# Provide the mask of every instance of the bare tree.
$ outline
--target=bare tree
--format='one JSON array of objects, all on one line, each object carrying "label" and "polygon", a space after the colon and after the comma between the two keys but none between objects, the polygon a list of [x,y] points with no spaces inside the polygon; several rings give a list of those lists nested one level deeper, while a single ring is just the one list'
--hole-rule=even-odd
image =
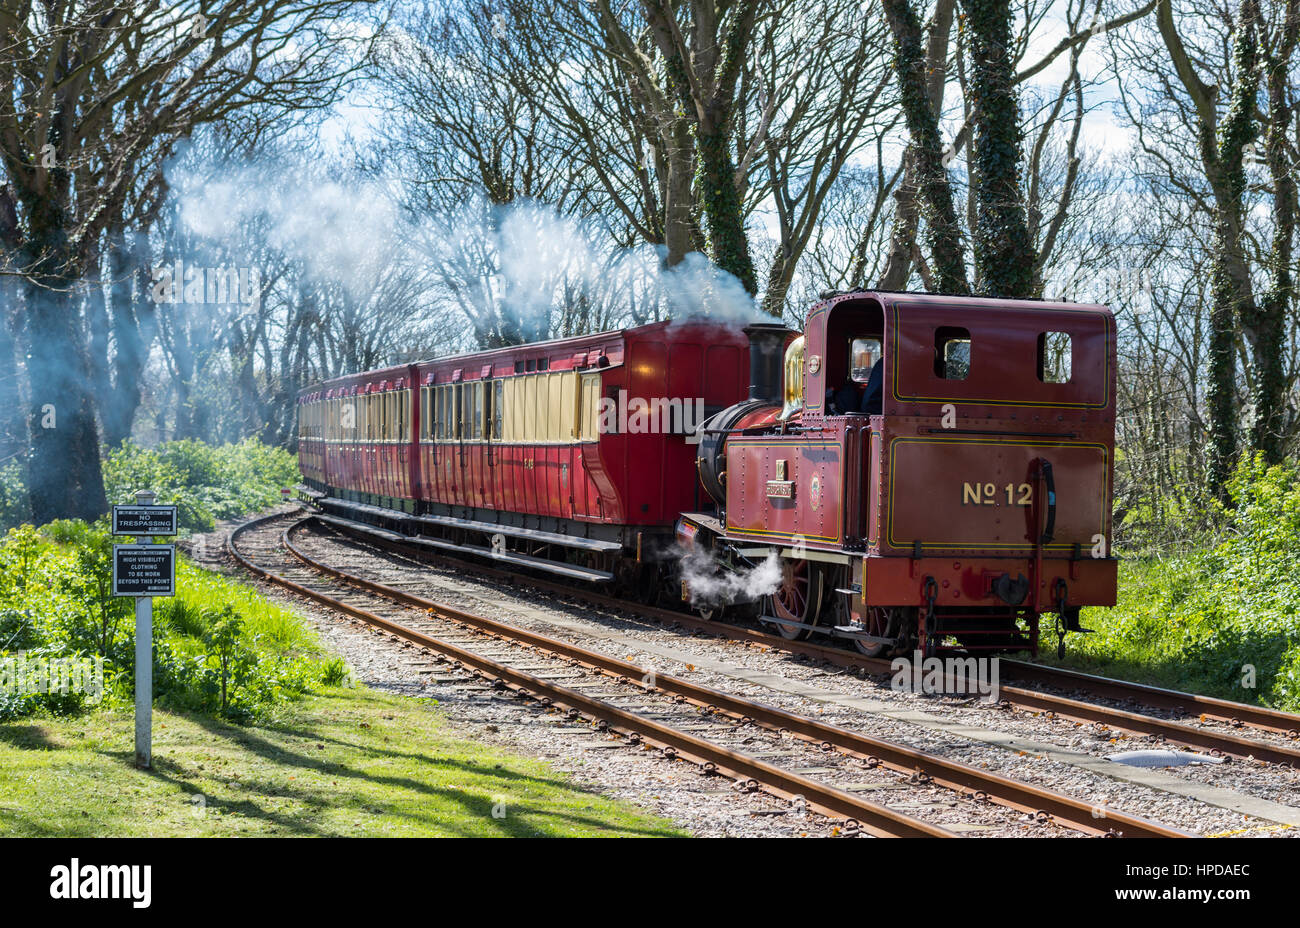
[{"label": "bare tree", "polygon": [[31,452],[28,462],[28,485],[33,517],[39,522],[66,516],[94,517],[106,509],[87,344],[79,312],[80,286],[100,235],[119,213],[112,208],[136,182],[141,161],[201,124],[219,121],[249,104],[313,107],[329,101],[339,85],[338,51],[352,41],[350,32],[333,28],[349,3],[278,0],[255,4],[230,1],[207,9],[199,3],[122,5],[102,0],[55,0],[37,5],[26,0],[0,2],[0,85],[5,103],[0,111],[0,158],[14,190],[24,235],[20,251],[29,354]]}]

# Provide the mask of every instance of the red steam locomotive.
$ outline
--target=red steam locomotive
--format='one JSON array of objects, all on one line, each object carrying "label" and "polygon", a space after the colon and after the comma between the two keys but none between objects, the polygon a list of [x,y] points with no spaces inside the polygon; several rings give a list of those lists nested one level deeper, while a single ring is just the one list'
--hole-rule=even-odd
[{"label": "red steam locomotive", "polygon": [[811,309],[802,336],[779,325],[735,325],[692,319],[423,362],[331,380],[299,396],[299,455],[305,492],[326,519],[448,552],[490,558],[651,599],[669,594],[706,613],[748,612],[793,640],[819,633],[850,641],[864,653],[1037,650],[1041,614],[1054,614],[1059,640],[1078,627],[1080,606],[1115,604],[1117,564],[1109,554],[1113,466],[1116,342],[1113,316],[1101,306],[856,291],[832,295]]}]

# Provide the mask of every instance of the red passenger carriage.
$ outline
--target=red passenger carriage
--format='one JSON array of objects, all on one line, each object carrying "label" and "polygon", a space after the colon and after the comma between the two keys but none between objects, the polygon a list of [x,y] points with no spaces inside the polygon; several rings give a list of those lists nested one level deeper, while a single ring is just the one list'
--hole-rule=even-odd
[{"label": "red passenger carriage", "polygon": [[[305,482],[327,511],[417,532],[427,545],[482,554],[588,581],[627,580],[645,575],[639,554],[671,542],[673,525],[682,511],[698,508],[701,494],[694,473],[696,435],[704,418],[744,397],[748,373],[748,341],[739,327],[706,321],[671,322],[435,360],[328,382],[302,395],[304,420],[324,426],[309,426],[300,444]],[[362,421],[376,428],[348,429],[343,419],[358,395],[394,396],[407,415],[401,420],[384,404],[377,420],[365,409]]]}]

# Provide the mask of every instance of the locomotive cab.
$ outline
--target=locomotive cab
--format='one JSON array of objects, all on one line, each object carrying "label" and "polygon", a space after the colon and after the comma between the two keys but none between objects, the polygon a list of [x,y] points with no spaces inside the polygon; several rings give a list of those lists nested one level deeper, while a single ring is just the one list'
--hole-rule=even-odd
[{"label": "locomotive cab", "polygon": [[[808,402],[806,408],[811,415],[880,415],[880,390],[883,383],[885,348],[883,313],[879,304],[850,302],[839,305],[825,315],[822,326],[809,326],[805,338],[809,354],[806,362],[808,374],[803,390],[806,397],[821,397],[821,403]],[[874,388],[874,408],[866,406]]]},{"label": "locomotive cab", "polygon": [[[824,415],[879,415],[884,365],[884,334],[880,312],[863,312],[862,307],[844,307],[836,316],[835,325],[827,327],[825,362],[819,354],[812,363],[812,375],[818,382],[825,383],[825,401],[820,410]],[[809,384],[805,375],[809,362],[806,349],[806,337],[801,335],[789,344],[784,361],[784,404],[779,418],[784,422],[805,408],[805,392],[818,387]],[[813,413],[819,411],[814,403]]]}]

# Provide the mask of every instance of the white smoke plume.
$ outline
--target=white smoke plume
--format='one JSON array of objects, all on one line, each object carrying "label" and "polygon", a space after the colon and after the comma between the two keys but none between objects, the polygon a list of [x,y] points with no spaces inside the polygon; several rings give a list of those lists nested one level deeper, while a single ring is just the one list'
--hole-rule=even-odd
[{"label": "white smoke plume", "polygon": [[693,606],[723,606],[741,602],[752,602],[763,596],[774,594],[781,583],[782,575],[780,559],[775,553],[771,554],[760,564],[752,568],[736,570],[726,570],[706,551],[700,548],[675,551],[680,558],[680,567]]},{"label": "white smoke plume", "polygon": [[[747,323],[766,319],[737,279],[713,265],[703,254],[692,253],[671,270],[663,265],[663,248],[645,244],[625,248],[609,247],[610,235],[594,220],[580,220],[560,214],[549,205],[528,200],[500,206],[472,199],[450,215],[432,217],[420,223],[419,247],[446,288],[515,315],[522,331],[548,332],[552,337],[567,333],[559,331],[562,308],[580,301],[591,308],[593,329],[666,318],[706,317],[720,321]],[[461,282],[482,279],[483,287],[467,288]]]},{"label": "white smoke plume", "polygon": [[399,210],[382,190],[369,183],[337,180],[323,175],[304,174],[301,166],[292,167],[268,160],[236,167],[186,163],[172,179],[181,221],[193,233],[211,242],[221,242],[236,255],[240,250],[241,229],[254,221],[265,228],[266,244],[302,262],[308,273],[315,279],[337,283],[351,290],[373,283],[376,264],[391,260],[402,250]]},{"label": "white smoke plume", "polygon": [[240,230],[252,222],[264,229],[268,245],[301,261],[312,278],[341,284],[362,300],[378,269],[397,262],[422,276],[423,302],[430,318],[508,318],[526,340],[610,329],[663,319],[708,318],[735,324],[767,320],[737,279],[694,252],[672,269],[664,267],[662,248],[646,244],[617,248],[609,231],[596,219],[565,216],[548,204],[524,200],[500,206],[472,196],[444,213],[420,212],[410,209],[400,181],[359,176],[339,178],[313,167],[269,158],[234,166],[181,157],[171,179],[183,223],[193,233],[238,255]]}]

